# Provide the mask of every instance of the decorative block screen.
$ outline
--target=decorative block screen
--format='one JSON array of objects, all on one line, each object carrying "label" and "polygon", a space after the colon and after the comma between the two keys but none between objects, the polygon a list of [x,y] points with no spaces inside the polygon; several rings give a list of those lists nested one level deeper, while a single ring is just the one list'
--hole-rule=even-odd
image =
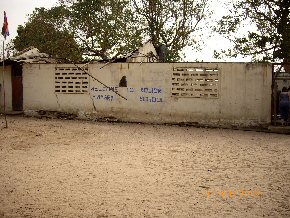
[{"label": "decorative block screen", "polygon": [[[88,93],[89,89],[89,78],[87,74],[80,69],[79,69],[75,67],[56,67],[55,70],[55,93],[79,94],[81,94]],[[83,69],[86,70],[88,69]]]},{"label": "decorative block screen", "polygon": [[171,95],[175,97],[182,97],[203,98],[219,98],[219,69],[199,68],[195,68],[177,67],[173,68],[172,75]]}]

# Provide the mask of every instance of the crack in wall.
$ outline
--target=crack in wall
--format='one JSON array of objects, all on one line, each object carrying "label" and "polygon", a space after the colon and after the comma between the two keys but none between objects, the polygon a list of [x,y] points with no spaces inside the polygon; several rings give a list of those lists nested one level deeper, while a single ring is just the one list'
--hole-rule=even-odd
[{"label": "crack in wall", "polygon": [[59,110],[61,106],[60,105],[58,95],[55,93],[56,98],[58,106],[58,108]]},{"label": "crack in wall", "polygon": [[92,99],[92,103],[95,111],[97,111],[94,100],[93,101],[93,96],[90,94],[92,93],[89,94],[91,101]]}]

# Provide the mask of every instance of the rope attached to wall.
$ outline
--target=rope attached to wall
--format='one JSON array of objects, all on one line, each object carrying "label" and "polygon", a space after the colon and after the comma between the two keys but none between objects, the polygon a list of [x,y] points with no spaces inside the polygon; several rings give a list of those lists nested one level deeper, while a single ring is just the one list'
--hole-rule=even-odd
[{"label": "rope attached to wall", "polygon": [[107,88],[111,91],[113,92],[122,98],[126,100],[128,100],[128,99],[112,89],[109,89],[111,88],[104,83],[102,82],[101,81],[90,74],[84,69],[84,66],[88,65],[90,63],[87,63],[81,67],[77,65],[74,63],[73,62],[74,66],[75,66],[80,70],[81,70],[93,79],[101,84]]}]

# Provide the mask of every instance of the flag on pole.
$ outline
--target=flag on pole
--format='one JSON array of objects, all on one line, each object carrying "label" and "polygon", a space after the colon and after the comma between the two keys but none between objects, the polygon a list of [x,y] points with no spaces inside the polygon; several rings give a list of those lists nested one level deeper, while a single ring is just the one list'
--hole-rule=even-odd
[{"label": "flag on pole", "polygon": [[6,40],[7,35],[8,37],[9,35],[8,22],[5,10],[4,13],[4,21],[2,29],[2,34]]}]

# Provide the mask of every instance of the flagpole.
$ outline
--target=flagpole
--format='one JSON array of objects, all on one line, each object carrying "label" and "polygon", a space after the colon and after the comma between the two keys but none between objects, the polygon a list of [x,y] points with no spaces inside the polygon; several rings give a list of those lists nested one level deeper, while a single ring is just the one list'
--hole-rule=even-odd
[{"label": "flagpole", "polygon": [[4,41],[3,39],[3,70],[2,75],[3,83],[2,81],[3,87],[3,109],[5,121],[5,128],[8,128],[8,126],[6,114],[6,106],[5,91],[5,77],[4,79],[5,73],[4,74],[5,70],[5,66],[4,62],[5,58],[5,50],[4,52],[5,48]]}]

